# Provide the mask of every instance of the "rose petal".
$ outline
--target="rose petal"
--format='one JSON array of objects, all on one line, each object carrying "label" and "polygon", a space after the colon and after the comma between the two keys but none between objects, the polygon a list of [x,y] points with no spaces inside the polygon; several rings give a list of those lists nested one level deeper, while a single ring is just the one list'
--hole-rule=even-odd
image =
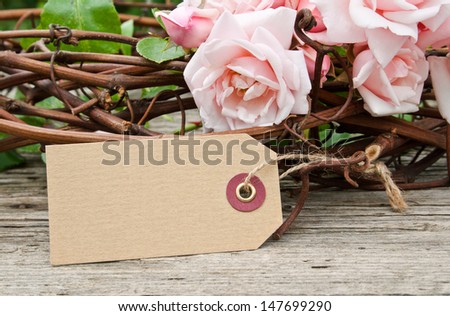
[{"label": "rose petal", "polygon": [[[296,18],[296,11],[285,7],[281,7],[275,10],[271,9],[236,15],[236,20],[249,36],[250,37],[254,34],[257,28],[262,28],[270,32],[273,36],[277,38],[277,42],[285,49],[289,49],[291,44],[294,30],[293,25]],[[274,21],[278,21],[275,24]]]},{"label": "rose petal", "polygon": [[[364,109],[369,112],[373,116],[385,116],[389,115],[406,113],[410,113],[418,111],[418,105],[409,102],[405,102],[401,103],[399,107],[393,107],[393,105],[372,93],[371,91],[364,87],[360,87],[358,90],[361,95],[365,100]],[[376,106],[370,106],[370,104],[376,104]]]},{"label": "rose petal", "polygon": [[242,57],[234,60],[226,67],[240,74],[253,78],[266,85],[274,89],[279,90],[279,84],[275,75],[272,69],[269,64],[265,61],[261,61],[253,57]]},{"label": "rose petal", "polygon": [[245,31],[240,24],[236,23],[237,22],[236,17],[232,14],[226,10],[219,18],[216,22],[209,36],[209,40],[216,39],[222,39],[220,40],[229,39],[242,39],[249,40],[249,35]]},{"label": "rose petal", "polygon": [[324,24],[327,27],[326,38],[335,43],[354,43],[366,41],[366,36],[364,30],[356,25],[351,18],[349,10],[350,0],[310,0],[310,2],[316,5],[322,15]]},{"label": "rose petal", "polygon": [[432,80],[434,90],[438,104],[439,110],[444,119],[446,119],[450,124],[450,54],[445,57],[430,56],[428,59],[430,66],[430,72]]},{"label": "rose petal", "polygon": [[387,65],[398,52],[409,37],[403,36],[398,36],[389,31],[382,28],[377,28],[375,29],[371,29],[366,31],[368,39],[368,44],[378,62],[384,67]]},{"label": "rose petal", "polygon": [[[450,16],[450,4],[446,4],[446,5],[441,6],[439,13],[435,16],[429,19],[420,22],[424,25],[431,31],[433,32],[437,30]],[[450,3],[450,1],[446,0],[445,3]],[[440,1],[436,1],[440,4],[442,2]]]},{"label": "rose petal", "polygon": [[424,31],[419,34],[419,39],[417,44],[420,48],[424,50],[428,47],[431,46],[435,48],[439,48],[450,44],[450,17],[445,21],[438,27],[436,31]]}]

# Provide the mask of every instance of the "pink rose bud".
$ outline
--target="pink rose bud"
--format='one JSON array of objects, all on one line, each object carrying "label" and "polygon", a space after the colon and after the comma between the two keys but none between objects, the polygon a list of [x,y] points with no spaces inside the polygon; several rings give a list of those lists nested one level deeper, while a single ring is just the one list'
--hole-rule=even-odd
[{"label": "pink rose bud", "polygon": [[214,23],[218,16],[219,11],[212,9],[200,9],[188,6],[180,6],[169,13],[163,12],[157,12],[156,15],[161,17],[168,34],[173,42],[186,48],[197,48],[206,40],[209,35]]}]

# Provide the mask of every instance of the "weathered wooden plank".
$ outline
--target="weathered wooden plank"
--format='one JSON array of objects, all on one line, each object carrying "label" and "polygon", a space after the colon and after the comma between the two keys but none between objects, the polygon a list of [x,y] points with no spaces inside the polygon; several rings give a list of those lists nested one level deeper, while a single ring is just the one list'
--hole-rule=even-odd
[{"label": "weathered wooden plank", "polygon": [[[216,295],[267,295],[374,294],[450,294],[450,199],[449,188],[406,192],[406,198],[411,207],[405,214],[393,213],[383,192],[348,191],[332,190],[312,192],[300,218],[280,241],[269,240],[262,248],[256,251],[214,254],[59,267],[52,267],[49,263],[49,255],[45,168],[37,157],[24,168],[10,170],[0,175],[0,291],[2,295],[24,294],[45,295],[175,295],[179,294]],[[283,191],[284,211],[289,212],[295,201],[288,192]],[[433,167],[428,176],[442,176],[444,160],[440,167]],[[296,188],[299,184],[283,181],[283,188]]]}]

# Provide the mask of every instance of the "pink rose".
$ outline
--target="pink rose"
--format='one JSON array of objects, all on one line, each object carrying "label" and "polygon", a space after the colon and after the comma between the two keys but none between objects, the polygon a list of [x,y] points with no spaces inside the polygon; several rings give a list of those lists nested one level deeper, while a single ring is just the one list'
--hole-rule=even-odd
[{"label": "pink rose", "polygon": [[450,54],[445,57],[430,56],[428,59],[430,66],[430,72],[432,80],[434,91],[440,112],[443,117],[450,125]]},{"label": "pink rose", "polygon": [[422,51],[409,39],[386,66],[382,66],[376,59],[372,51],[367,49],[362,51],[356,56],[353,66],[354,85],[358,90],[365,102],[365,109],[370,112],[373,116],[383,116],[417,111],[420,101],[424,83],[428,75],[428,64]]},{"label": "pink rose", "polygon": [[376,1],[364,0],[310,0],[311,3],[316,4],[323,17],[324,24],[327,28],[327,38],[333,42],[352,43],[367,42],[375,57],[380,64],[386,66],[408,39],[418,40],[418,27],[419,23],[430,25],[436,24],[435,19],[442,20],[441,11],[450,0],[380,0]]},{"label": "pink rose", "polygon": [[168,34],[173,42],[186,48],[197,48],[207,39],[215,22],[222,13],[226,11],[234,14],[238,14],[268,9],[274,5],[274,0],[225,0],[221,1],[217,0],[184,0],[177,8],[172,11],[161,11],[156,13],[157,17],[161,17]]},{"label": "pink rose", "polygon": [[162,11],[157,12],[157,16],[161,17],[168,34],[173,42],[186,48],[195,48],[205,41],[209,34],[219,14],[216,10],[204,9],[200,9],[188,6],[180,6],[169,13]]},{"label": "pink rose", "polygon": [[231,130],[257,126],[267,126],[281,123],[290,113],[299,114],[307,114],[309,106],[307,98],[311,86],[306,67],[303,52],[289,50],[292,40],[296,11],[285,8],[279,8],[236,15],[225,11],[215,25],[208,40],[200,47],[186,67],[184,74],[187,83],[199,108],[205,127],[218,131]]}]

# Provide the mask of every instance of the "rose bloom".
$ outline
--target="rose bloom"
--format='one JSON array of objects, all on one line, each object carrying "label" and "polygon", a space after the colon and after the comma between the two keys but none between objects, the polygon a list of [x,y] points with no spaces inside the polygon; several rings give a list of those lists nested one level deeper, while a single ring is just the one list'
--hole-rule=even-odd
[{"label": "rose bloom", "polygon": [[222,1],[210,0],[205,1],[197,0],[185,0],[175,9],[171,11],[160,11],[156,13],[156,16],[161,18],[168,34],[173,42],[186,48],[197,48],[207,39],[215,22],[222,13],[226,11],[235,14],[264,10],[274,5],[274,0],[226,0]]},{"label": "rose bloom", "polygon": [[307,96],[311,88],[303,52],[289,49],[292,40],[296,11],[286,8],[278,8],[237,15],[225,11],[215,25],[208,40],[200,47],[188,64],[184,72],[185,79],[199,109],[205,127],[217,131],[231,130],[257,126],[267,126],[281,123],[290,113],[299,114],[307,114],[309,106]]},{"label": "rose bloom", "polygon": [[219,14],[216,10],[206,9],[199,9],[188,6],[180,6],[169,13],[165,11],[160,11],[156,13],[156,17],[161,17],[167,32],[173,42],[186,48],[195,48],[205,41],[209,35],[215,21]]},{"label": "rose bloom", "polygon": [[346,43],[356,43],[367,42],[378,62],[385,66],[392,59],[407,40],[418,41],[419,23],[432,26],[440,23],[445,13],[445,6],[450,0],[380,0],[376,1],[364,0],[310,0],[311,3],[316,4],[323,17],[324,23],[327,29],[327,38],[332,41]]},{"label": "rose bloom", "polygon": [[406,42],[402,48],[397,53],[387,65],[383,67],[376,59],[372,51],[368,49],[362,50],[358,46],[356,50],[361,52],[357,54],[353,64],[353,77],[354,84],[363,98],[365,103],[365,109],[374,116],[383,116],[395,114],[414,112],[418,110],[424,83],[428,75],[428,63],[425,58],[424,54],[411,40]]},{"label": "rose bloom", "polygon": [[430,66],[430,72],[435,95],[439,110],[444,119],[450,124],[450,54],[445,57],[432,56],[428,57],[428,59]]}]

